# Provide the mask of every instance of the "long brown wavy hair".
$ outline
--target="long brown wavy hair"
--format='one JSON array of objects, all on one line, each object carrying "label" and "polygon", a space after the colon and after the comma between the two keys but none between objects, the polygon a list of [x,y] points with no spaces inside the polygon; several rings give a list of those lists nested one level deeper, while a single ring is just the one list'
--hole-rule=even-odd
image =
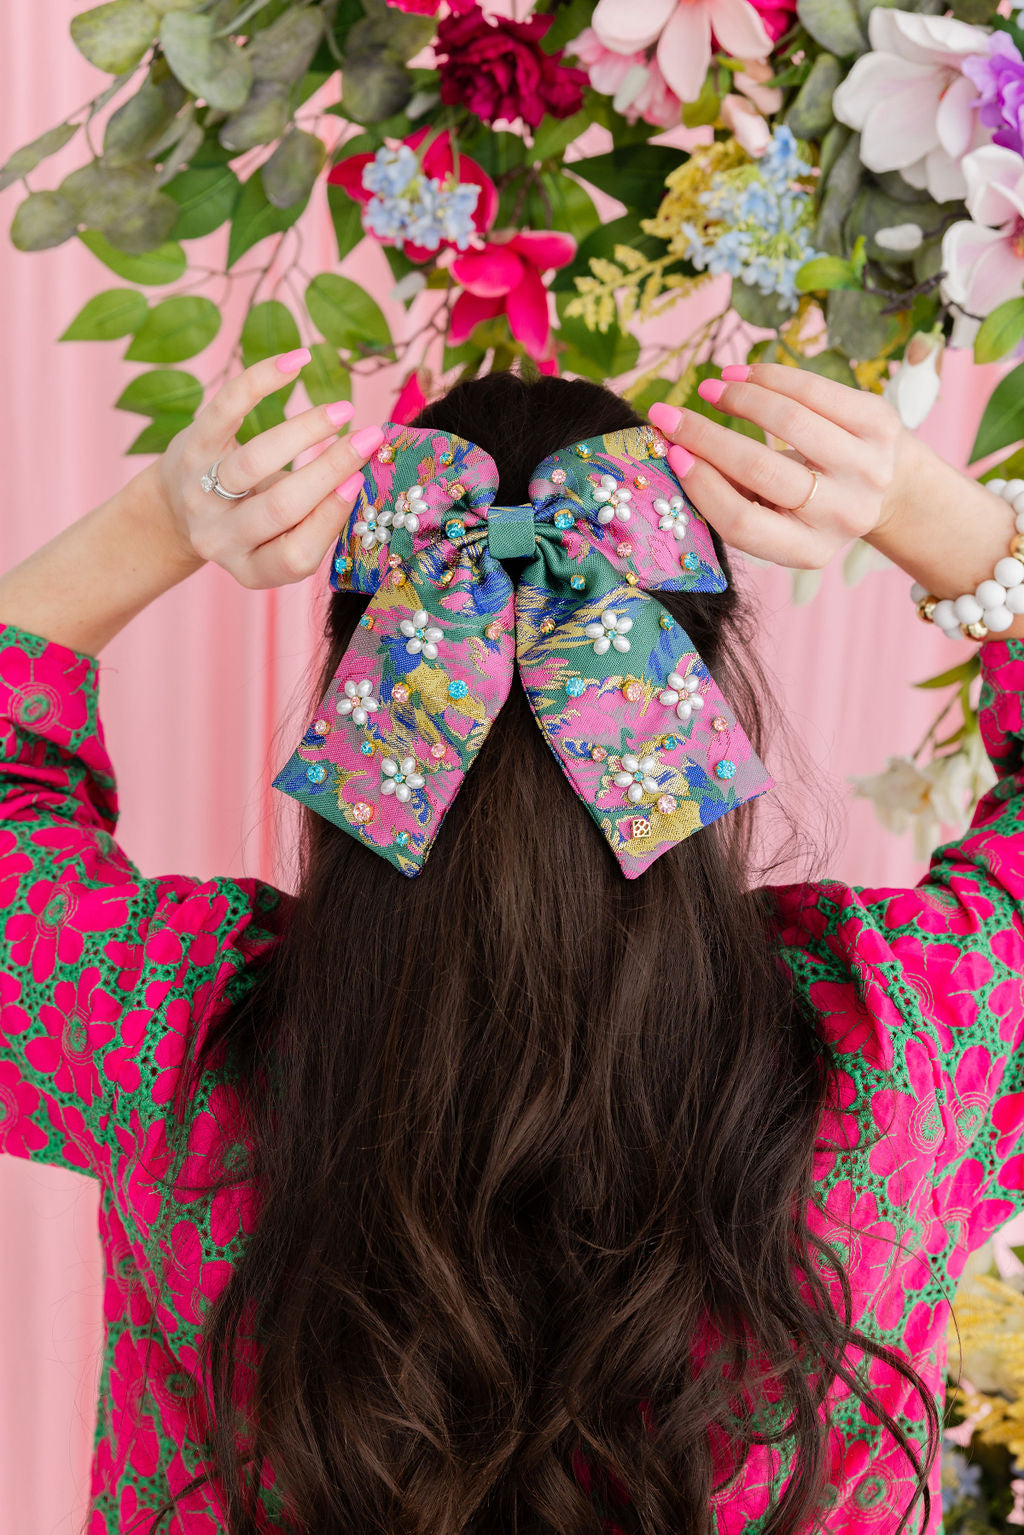
[{"label": "long brown wavy hair", "polygon": [[[409,879],[317,814],[304,810],[296,908],[245,995],[217,1016],[182,1074],[175,1116],[181,1126],[202,1073],[228,1069],[241,1099],[250,1153],[209,1187],[248,1182],[258,1195],[258,1226],[202,1329],[212,1425],[206,1474],[223,1500],[227,1535],[277,1528],[314,1535],[596,1535],[604,1528],[650,1535],[710,1535],[712,1494],[740,1475],[751,1444],[795,1448],[792,1477],[764,1527],[768,1535],[820,1529],[832,1498],[824,1397],[838,1377],[901,1444],[918,1484],[898,1527],[906,1528],[939,1446],[938,1414],[927,1388],[905,1357],[851,1327],[851,1288],[836,1251],[807,1228],[813,1153],[833,1080],[834,1058],[795,996],[772,933],[770,899],[750,886],[753,805],[742,806],[663,855],[637,880],[627,880],[561,772],[515,684],[418,877]],[[416,419],[485,447],[500,468],[499,503],[525,501],[530,473],[549,451],[641,421],[619,397],[592,383],[501,373],[459,385]],[[658,594],[692,638],[763,757],[767,685],[752,652],[752,617],[733,582],[722,595]],[[929,1427],[926,1463],[847,1358],[851,1348],[886,1360],[921,1394]],[[338,592],[328,599],[324,661],[310,687],[310,709],[322,698],[366,601]],[[255,1390],[243,1415],[239,1365],[248,1339],[259,1340]],[[256,1491],[269,1466],[282,1507],[270,1521]],[[833,1307],[824,1277],[830,1269],[843,1290],[843,1315]]]}]

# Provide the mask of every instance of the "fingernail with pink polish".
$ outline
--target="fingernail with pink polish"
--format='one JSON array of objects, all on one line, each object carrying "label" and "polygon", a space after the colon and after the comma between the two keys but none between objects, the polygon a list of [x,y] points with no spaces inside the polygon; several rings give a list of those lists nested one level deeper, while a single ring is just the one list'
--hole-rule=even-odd
[{"label": "fingernail with pink polish", "polygon": [[352,434],[348,441],[356,454],[364,458],[369,456],[384,440],[384,432],[379,426],[367,426]]},{"label": "fingernail with pink polish", "polygon": [[338,428],[351,418],[354,412],[354,407],[351,402],[343,401],[338,401],[328,404],[325,408],[325,412],[332,425]]},{"label": "fingernail with pink polish", "polygon": [[283,372],[295,372],[310,362],[312,353],[306,348],[300,348],[276,357],[276,367]]},{"label": "fingernail with pink polish", "polygon": [[361,472],[355,472],[336,489],[337,496],[344,501],[354,502],[363,484],[363,476]]},{"label": "fingernail with pink polish", "polygon": [[680,445],[674,445],[669,448],[667,456],[667,462],[678,478],[682,479],[692,467],[695,461],[694,455]]},{"label": "fingernail with pink polish", "polygon": [[722,380],[731,382],[749,380],[751,368],[746,364],[731,364],[722,368],[721,374]]},{"label": "fingernail with pink polish", "polygon": [[678,426],[682,419],[682,411],[661,401],[649,407],[648,416],[653,425],[661,431],[670,435]]},{"label": "fingernail with pink polish", "polygon": [[713,405],[717,405],[724,391],[725,384],[722,380],[707,379],[698,384],[697,394],[707,402]]}]

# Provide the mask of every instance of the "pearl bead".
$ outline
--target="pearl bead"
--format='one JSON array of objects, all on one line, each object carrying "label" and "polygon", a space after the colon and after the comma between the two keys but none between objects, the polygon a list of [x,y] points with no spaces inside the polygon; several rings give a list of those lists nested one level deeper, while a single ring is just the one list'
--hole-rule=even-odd
[{"label": "pearl bead", "polygon": [[1015,528],[1018,533],[1024,533],[1024,496],[1021,499],[1021,508],[1017,512],[1015,519]]},{"label": "pearl bead", "polygon": [[1024,580],[1024,565],[1018,560],[1010,556],[1005,556],[998,561],[994,569],[995,580],[1001,583],[1004,587],[1009,589],[1018,585]]},{"label": "pearl bead", "polygon": [[1012,509],[1018,517],[1024,515],[1024,492],[1019,496],[1014,498],[1012,505]]},{"label": "pearl bead", "polygon": [[915,604],[920,602],[928,593],[926,588],[916,581],[912,584],[911,591],[911,599]]},{"label": "pearl bead", "polygon": [[1005,602],[1006,608],[1014,615],[1024,613],[1024,584],[1020,584],[1008,590]]},{"label": "pearl bead", "polygon": [[[983,609],[995,608],[1003,603],[1005,596],[1005,587],[997,581],[990,578],[981,582],[977,587],[974,594]],[[961,619],[962,622],[977,622],[980,614],[967,620]]]},{"label": "pearl bead", "polygon": [[1018,477],[1010,479],[1004,486],[1000,493],[1007,501],[1012,501],[1015,497],[1024,493],[1024,479]]},{"label": "pearl bead", "polygon": [[969,624],[981,620],[983,616],[983,609],[979,600],[971,594],[967,593],[958,597],[954,602],[954,612],[958,621],[963,624]]},{"label": "pearl bead", "polygon": [[955,615],[953,601],[949,599],[941,599],[936,605],[933,616],[934,622],[943,629],[955,629],[958,622]]},{"label": "pearl bead", "polygon": [[996,478],[985,482],[988,489],[997,494],[1001,494],[1008,482],[1004,479]]},{"label": "pearl bead", "polygon": [[1014,615],[1005,604],[985,611],[985,624],[990,632],[1001,632],[1009,628],[1014,620]]}]

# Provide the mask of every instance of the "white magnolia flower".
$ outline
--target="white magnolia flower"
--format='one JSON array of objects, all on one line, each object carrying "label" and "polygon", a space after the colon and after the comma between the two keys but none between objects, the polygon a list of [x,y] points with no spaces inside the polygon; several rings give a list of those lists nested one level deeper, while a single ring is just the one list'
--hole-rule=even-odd
[{"label": "white magnolia flower", "polygon": [[369,713],[378,710],[380,706],[379,700],[373,696],[373,683],[367,679],[363,679],[357,684],[351,680],[346,681],[344,685],[345,696],[339,700],[336,706],[337,713],[344,717],[351,716],[355,724],[362,726],[366,723]]},{"label": "white magnolia flower", "polygon": [[632,804],[640,801],[644,792],[656,792],[659,787],[658,780],[652,776],[660,766],[656,756],[650,754],[640,759],[630,754],[626,754],[621,757],[622,771],[615,773],[613,780],[616,786],[626,789],[627,797]]},{"label": "white magnolia flower", "polygon": [[877,818],[886,829],[898,834],[912,830],[914,856],[925,861],[942,839],[942,826],[951,826],[961,833],[967,826],[982,780],[995,778],[990,766],[986,775],[978,764],[979,747],[972,744],[971,749],[961,749],[932,760],[921,769],[907,756],[890,757],[884,770],[877,774],[851,778],[855,793],[872,801]]},{"label": "white magnolia flower", "polygon": [[437,643],[443,636],[442,629],[430,624],[428,612],[421,609],[414,612],[411,620],[403,619],[399,625],[401,633],[407,638],[406,651],[410,654],[422,654],[427,660],[435,660],[438,654]]},{"label": "white magnolia flower", "polygon": [[943,296],[973,316],[984,317],[1006,300],[1019,295],[1024,284],[1024,245],[1019,234],[1024,220],[1024,161],[1014,150],[992,143],[969,154],[962,163],[966,182],[966,203],[972,219],[958,221],[946,231],[942,241]]},{"label": "white magnolia flower", "polygon": [[585,635],[594,641],[593,648],[595,654],[603,655],[612,647],[618,652],[629,652],[631,643],[624,637],[632,627],[632,618],[620,617],[612,610],[606,610],[600,614],[600,621],[586,625]]},{"label": "white magnolia flower", "polygon": [[991,139],[974,109],[979,94],[973,82],[960,72],[963,60],[972,55],[988,55],[988,30],[950,18],[876,6],[869,15],[868,30],[872,50],[858,58],[832,97],[836,118],[861,132],[860,157],[863,164],[877,173],[896,169],[910,185],[926,189],[938,203],[965,195],[966,184],[960,162],[966,154]]},{"label": "white magnolia flower", "polygon": [[415,772],[416,762],[414,757],[406,756],[398,762],[391,758],[384,758],[381,762],[381,794],[386,795],[394,795],[398,801],[404,803],[408,801],[412,791],[424,787],[425,778]]},{"label": "white magnolia flower", "polygon": [[917,332],[911,337],[897,371],[885,382],[883,396],[895,406],[902,422],[908,429],[914,430],[922,424],[937,401],[941,387],[940,376],[945,342],[940,327],[930,332]]},{"label": "white magnolia flower", "polygon": [[688,522],[688,516],[683,498],[679,496],[673,496],[670,500],[660,496],[654,500],[653,507],[660,514],[659,528],[663,530],[671,530],[676,540],[681,542],[685,539]]},{"label": "white magnolia flower", "polygon": [[411,535],[419,529],[419,518],[429,510],[423,495],[423,487],[415,484],[406,491],[399,494],[395,503],[394,528],[404,527]]},{"label": "white magnolia flower", "polygon": [[371,508],[366,513],[364,519],[357,521],[354,525],[354,532],[361,536],[362,547],[370,550],[377,544],[386,544],[391,537],[393,513],[389,510],[378,512]]},{"label": "white magnolia flower", "polygon": [[683,675],[674,670],[668,677],[669,686],[659,694],[659,702],[666,706],[675,706],[676,716],[682,721],[688,720],[694,712],[701,709],[704,704],[704,698],[699,694],[700,680],[695,674]]},{"label": "white magnolia flower", "polygon": [[616,517],[621,521],[629,521],[631,512],[628,504],[631,500],[631,491],[609,474],[601,475],[600,484],[593,490],[593,499],[602,506],[598,514],[598,522],[603,525],[608,524]]}]

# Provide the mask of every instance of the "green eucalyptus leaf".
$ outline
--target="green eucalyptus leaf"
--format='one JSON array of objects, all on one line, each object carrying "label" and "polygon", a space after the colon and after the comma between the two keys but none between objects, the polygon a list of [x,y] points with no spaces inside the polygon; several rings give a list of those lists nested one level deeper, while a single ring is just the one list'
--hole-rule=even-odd
[{"label": "green eucalyptus leaf", "polygon": [[305,203],[299,202],[287,209],[277,209],[270,204],[263,189],[261,178],[257,171],[243,186],[233,213],[229,238],[227,266],[231,266],[249,249],[267,236],[287,230],[301,216]]},{"label": "green eucalyptus leaf", "polygon": [[824,256],[810,259],[799,268],[795,277],[795,285],[798,292],[815,292],[840,288],[860,288],[861,284],[855,276],[851,264],[845,259],[833,256]]},{"label": "green eucalyptus leaf", "polygon": [[436,34],[437,22],[435,16],[414,14],[390,7],[385,0],[364,0],[365,16],[350,28],[346,41],[346,66],[350,55],[383,49],[402,62],[413,57],[429,44]]},{"label": "green eucalyptus leaf", "polygon": [[323,13],[316,6],[288,10],[253,38],[246,50],[254,80],[272,80],[290,84],[299,81],[309,68],[323,34]]},{"label": "green eucalyptus leaf", "polygon": [[856,235],[864,237],[866,253],[869,259],[897,267],[913,260],[914,252],[893,251],[878,243],[875,237],[880,230],[908,223],[914,223],[921,229],[923,240],[927,241],[942,222],[942,209],[929,199],[912,204],[896,200],[878,187],[868,184],[861,187],[851,207],[844,226],[847,241]]},{"label": "green eucalyptus leaf", "polygon": [[74,137],[79,125],[68,123],[61,123],[14,152],[0,169],[0,191],[30,173],[38,164],[58,151]]},{"label": "green eucalyptus leaf", "polygon": [[239,443],[244,443],[274,426],[282,424],[285,420],[284,401],[281,395],[286,395],[288,391],[278,391],[259,401],[256,406],[243,420],[236,434]]},{"label": "green eucalyptus leaf", "polygon": [[128,455],[158,453],[163,452],[177,434],[191,424],[194,415],[186,412],[174,412],[156,415],[127,449]]},{"label": "green eucalyptus leaf", "polygon": [[408,71],[381,48],[371,53],[346,54],[342,77],[342,109],[351,120],[360,124],[378,123],[401,111],[412,98],[413,88]]},{"label": "green eucalyptus leaf", "polygon": [[298,202],[305,204],[323,167],[327,153],[325,144],[316,136],[297,129],[287,133],[261,168],[263,187],[268,200],[273,206],[280,209],[289,208]]},{"label": "green eucalyptus leaf", "polygon": [[299,329],[294,317],[283,303],[272,300],[255,304],[246,315],[241,334],[241,341],[243,364],[247,367],[266,358],[298,349],[301,344]]},{"label": "green eucalyptus leaf", "polygon": [[639,352],[639,342],[628,332],[624,332],[614,323],[604,332],[590,331],[580,317],[567,318],[564,310],[571,296],[561,293],[556,301],[559,318],[559,329],[556,334],[558,343],[567,343],[565,351],[560,350],[559,360],[563,370],[580,374],[600,382],[630,371],[635,365]]},{"label": "green eucalyptus leaf", "polygon": [[969,459],[970,464],[1024,438],[1024,362],[1000,380],[987,403]]},{"label": "green eucalyptus leaf", "polygon": [[894,342],[899,333],[899,324],[894,316],[882,313],[886,300],[880,296],[861,291],[837,290],[829,293],[826,300],[826,313],[830,345],[849,358],[856,360],[872,359],[885,353]]},{"label": "green eucalyptus leaf", "polygon": [[59,340],[112,340],[136,332],[145,322],[149,309],[144,295],[133,289],[118,288],[99,293],[87,302],[61,336]]},{"label": "green eucalyptus leaf", "polygon": [[193,120],[188,120],[189,113],[183,114],[182,130],[181,135],[170,148],[168,153],[164,154],[158,149],[151,151],[151,158],[162,160],[158,175],[158,181],[162,188],[189,165],[204,140],[204,131],[201,125]]},{"label": "green eucalyptus leaf", "polygon": [[[364,237],[361,206],[337,185],[327,184],[327,200],[337,240],[339,261],[343,259]],[[390,249],[384,246],[386,255]]]},{"label": "green eucalyptus leaf", "polygon": [[801,22],[814,40],[834,55],[843,58],[863,52],[868,45],[853,0],[797,0],[797,13]]},{"label": "green eucalyptus leaf", "polygon": [[129,255],[112,245],[98,230],[84,230],[78,235],[83,244],[110,269],[127,281],[146,286],[158,286],[178,281],[186,267],[185,251],[177,242],[168,242],[140,255]]},{"label": "green eucalyptus leaf", "polygon": [[178,218],[178,208],[174,200],[159,191],[152,191],[123,208],[98,227],[112,245],[129,255],[141,255],[152,251],[163,245],[171,234]]},{"label": "green eucalyptus leaf", "polygon": [[87,60],[98,68],[112,74],[119,74],[134,70],[154,40],[159,23],[158,12],[145,0],[111,0],[72,17],[70,25],[72,41]]},{"label": "green eucalyptus leaf", "polygon": [[835,159],[828,176],[821,204],[814,242],[820,250],[835,255],[843,255],[842,229],[845,217],[862,178],[863,170],[859,155],[860,135],[852,134]]},{"label": "green eucalyptus leaf", "polygon": [[[875,185],[891,199],[897,202],[911,205],[925,203],[934,205],[930,193],[925,189],[911,186],[897,171],[872,172],[871,182]],[[907,214],[908,219],[914,215]]]},{"label": "green eucalyptus leaf", "polygon": [[172,231],[175,240],[200,238],[220,227],[231,218],[241,195],[241,183],[227,164],[208,166],[190,167],[169,182],[163,190],[178,203],[178,218]]},{"label": "green eucalyptus leaf", "polygon": [[115,403],[116,409],[153,417],[160,415],[182,413],[193,415],[202,401],[203,387],[199,380],[187,371],[172,369],[154,369],[138,376],[129,383]]},{"label": "green eucalyptus leaf", "polygon": [[312,321],[328,342],[340,349],[358,354],[369,354],[389,349],[392,344],[388,324],[378,305],[361,286],[340,274],[323,273],[313,279],[306,290],[306,305]]},{"label": "green eucalyptus leaf", "polygon": [[556,157],[560,159],[565,149],[589,127],[591,120],[589,113],[581,111],[567,118],[559,119],[546,116],[535,131],[532,149],[532,158],[539,160]]},{"label": "green eucalyptus leaf", "polygon": [[251,68],[245,52],[229,39],[215,37],[216,24],[213,15],[190,12],[171,12],[164,15],[160,28],[160,41],[169,65],[181,83],[196,96],[202,98],[215,111],[236,112],[248,98],[252,82]]},{"label": "green eucalyptus leaf", "polygon": [[149,154],[160,140],[186,100],[186,93],[178,81],[168,73],[159,85],[150,78],[144,80],[139,90],[110,116],[105,129],[103,143],[103,161],[112,166],[128,164]]},{"label": "green eucalyptus leaf", "polygon": [[1024,296],[1003,302],[983,320],[974,342],[974,357],[977,364],[995,361],[1012,351],[1024,337]]},{"label": "green eucalyptus leaf", "polygon": [[227,118],[219,131],[219,143],[234,154],[277,140],[285,130],[291,118],[291,110],[288,86],[274,81],[262,80],[256,82],[247,100],[242,107]]},{"label": "green eucalyptus leaf", "polygon": [[755,287],[736,279],[732,281],[730,305],[742,319],[760,328],[777,329],[791,318],[793,313],[792,307],[784,305],[776,294],[765,294]]},{"label": "green eucalyptus leaf", "polygon": [[802,369],[833,380],[854,388],[859,387],[855,376],[848,360],[836,351],[828,349],[809,357],[801,357],[799,365]]},{"label": "green eucalyptus leaf", "polygon": [[10,237],[15,248],[24,251],[37,251],[54,247],[63,243],[75,234],[78,223],[78,216],[73,205],[58,192],[47,191],[29,194],[18,207],[11,224]]},{"label": "green eucalyptus leaf", "polygon": [[125,354],[126,360],[160,363],[172,363],[184,360],[203,350],[217,334],[221,321],[220,311],[209,299],[198,295],[176,295],[154,306]]},{"label": "green eucalyptus leaf", "polygon": [[607,154],[572,162],[572,173],[618,199],[626,192],[631,211],[641,216],[653,215],[665,195],[665,181],[670,172],[687,161],[688,156],[682,151],[664,146],[640,144],[619,147]]},{"label": "green eucalyptus leaf", "polygon": [[351,398],[351,375],[340,359],[336,348],[328,343],[318,342],[310,346],[311,360],[301,371],[300,377],[312,405],[320,405],[330,403],[336,400]]},{"label": "green eucalyptus leaf", "polygon": [[823,52],[815,59],[810,71],[785,117],[785,122],[797,138],[808,140],[821,138],[833,122],[832,97],[845,72],[834,54]]}]

